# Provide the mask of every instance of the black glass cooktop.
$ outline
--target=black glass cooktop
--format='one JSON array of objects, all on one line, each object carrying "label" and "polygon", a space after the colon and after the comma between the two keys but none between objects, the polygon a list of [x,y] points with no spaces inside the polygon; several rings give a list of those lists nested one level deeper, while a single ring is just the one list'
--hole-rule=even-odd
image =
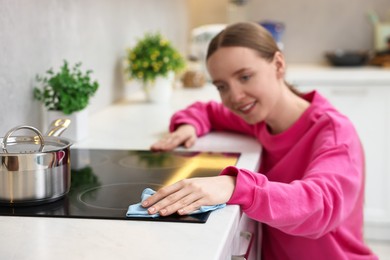
[{"label": "black glass cooktop", "polygon": [[218,175],[223,168],[230,165],[235,165],[240,155],[239,153],[221,153],[184,151],[160,152],[125,150],[81,149],[71,149],[71,187],[69,193],[62,198],[54,202],[31,206],[0,206],[0,215],[15,216],[33,216],[75,218],[113,219],[128,220],[162,221],[177,222],[206,223],[210,212],[186,216],[174,215],[156,218],[126,217],[126,213],[129,205],[137,203],[141,200],[140,195],[145,188],[151,188],[156,190],[163,186],[168,185],[185,178],[213,176]]}]

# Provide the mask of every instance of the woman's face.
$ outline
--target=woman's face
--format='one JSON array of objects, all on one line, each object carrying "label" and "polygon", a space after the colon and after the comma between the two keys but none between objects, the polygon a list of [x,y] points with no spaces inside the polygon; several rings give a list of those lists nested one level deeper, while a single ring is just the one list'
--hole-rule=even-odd
[{"label": "woman's face", "polygon": [[259,56],[257,52],[251,49],[243,47],[221,47],[216,52],[211,55],[207,61],[208,70],[214,84],[217,88],[221,97],[222,103],[234,113],[241,117],[249,124],[255,124],[263,121],[272,120],[272,116],[276,110],[284,84],[284,61],[282,55],[277,52],[272,61],[268,61]]}]

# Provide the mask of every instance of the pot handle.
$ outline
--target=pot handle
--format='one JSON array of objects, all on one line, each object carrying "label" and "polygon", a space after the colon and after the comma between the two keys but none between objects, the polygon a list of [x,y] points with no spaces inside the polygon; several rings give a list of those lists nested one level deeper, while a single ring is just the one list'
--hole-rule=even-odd
[{"label": "pot handle", "polygon": [[8,153],[7,148],[8,138],[15,132],[22,129],[25,129],[33,131],[38,135],[38,138],[40,142],[40,146],[39,151],[40,152],[43,150],[44,146],[44,139],[40,131],[36,128],[35,127],[22,125],[23,126],[18,126],[13,128],[8,131],[3,139],[2,146],[3,151],[6,153]]},{"label": "pot handle", "polygon": [[45,136],[52,136],[57,137],[61,135],[69,126],[71,122],[71,120],[66,118],[61,118],[53,121],[50,125],[46,133],[45,132]]}]

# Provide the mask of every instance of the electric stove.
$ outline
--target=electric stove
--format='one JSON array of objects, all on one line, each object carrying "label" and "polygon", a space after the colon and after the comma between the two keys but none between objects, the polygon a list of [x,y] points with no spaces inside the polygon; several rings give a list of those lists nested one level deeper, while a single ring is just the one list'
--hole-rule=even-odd
[{"label": "electric stove", "polygon": [[240,153],[228,153],[181,151],[157,152],[138,150],[77,149],[71,149],[71,186],[68,194],[56,201],[39,205],[27,206],[0,206],[0,215],[7,216],[22,216],[105,219],[156,221],[205,223],[209,216],[210,212],[184,216],[176,214],[164,217],[151,218],[135,217],[125,217],[129,205],[140,202],[142,191],[146,188],[157,190],[166,185],[172,184],[182,179],[197,177],[217,176],[224,167],[236,164],[240,156]]}]

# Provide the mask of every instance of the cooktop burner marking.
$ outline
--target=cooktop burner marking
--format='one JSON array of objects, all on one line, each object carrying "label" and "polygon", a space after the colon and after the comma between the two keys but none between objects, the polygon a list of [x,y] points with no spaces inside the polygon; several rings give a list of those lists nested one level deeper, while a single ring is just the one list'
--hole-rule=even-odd
[{"label": "cooktop burner marking", "polygon": [[84,191],[78,195],[78,200],[86,206],[104,210],[127,210],[129,205],[137,203],[141,201],[141,197],[142,191],[146,188],[151,188],[156,190],[162,187],[162,184],[150,183],[117,183],[115,184],[111,184],[103,185],[91,188]]}]

